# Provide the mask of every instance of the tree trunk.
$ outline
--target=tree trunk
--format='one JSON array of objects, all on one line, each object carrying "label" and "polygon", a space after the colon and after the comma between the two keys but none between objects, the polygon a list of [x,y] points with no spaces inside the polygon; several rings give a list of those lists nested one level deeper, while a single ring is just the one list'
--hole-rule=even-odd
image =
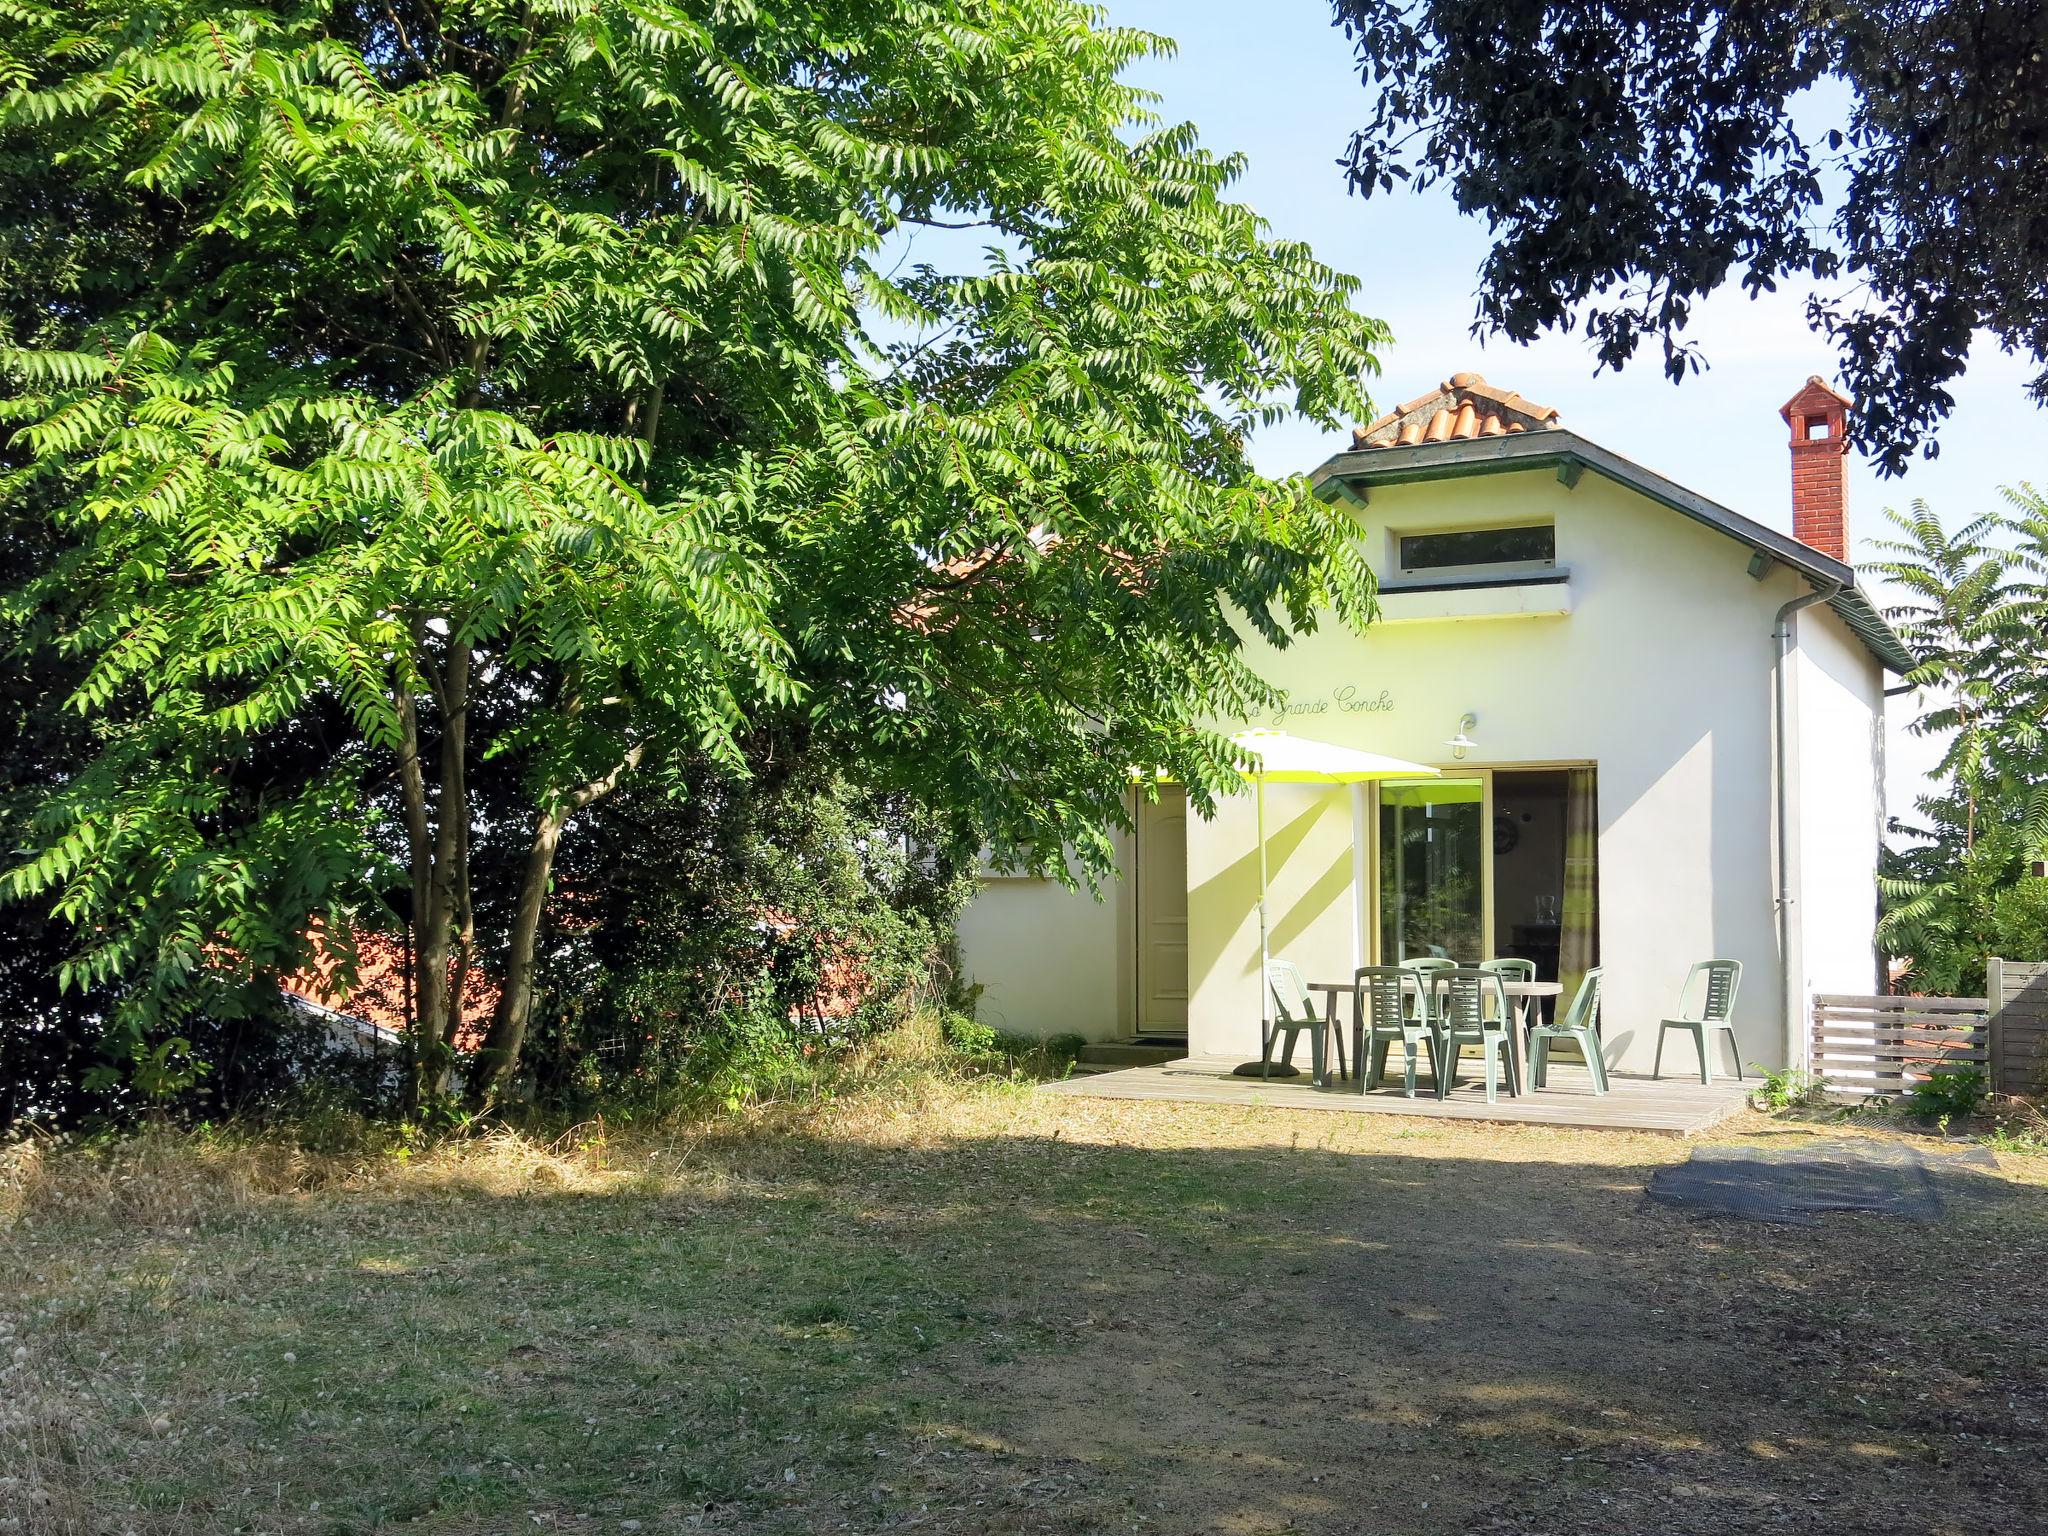
[{"label": "tree trunk", "polygon": [[475,924],[471,885],[470,842],[468,822],[465,816],[458,838],[458,877],[455,887],[454,912],[454,950],[447,1019],[442,1039],[452,1054],[457,1045],[464,1014],[467,985],[472,972],[475,953]]},{"label": "tree trunk", "polygon": [[563,810],[548,810],[540,814],[525,865],[507,953],[506,969],[498,1007],[473,1069],[468,1096],[472,1108],[481,1108],[500,1091],[517,1067],[531,1011],[537,939],[554,858],[567,817]]},{"label": "tree trunk", "polygon": [[436,691],[442,723],[439,757],[439,795],[423,903],[414,910],[418,1005],[414,1045],[415,1066],[411,1097],[415,1107],[445,1093],[452,1059],[452,1044],[459,1019],[452,1010],[459,1002],[452,965],[457,913],[469,879],[462,859],[467,846],[466,715],[472,651],[466,643],[451,638]]},{"label": "tree trunk", "polygon": [[410,929],[407,957],[406,996],[408,1023],[417,1026],[420,1003],[416,946],[418,921],[425,908],[431,861],[431,835],[424,777],[420,763],[416,705],[410,690],[401,685],[394,689],[394,707],[400,723],[399,776],[408,844],[411,903],[408,918]]},{"label": "tree trunk", "polygon": [[540,812],[525,867],[507,951],[505,974],[498,1007],[471,1076],[467,1098],[472,1109],[480,1109],[501,1092],[518,1067],[533,1002],[537,944],[554,858],[564,828],[573,815],[609,793],[641,760],[645,747],[636,744],[610,772],[578,789]]}]

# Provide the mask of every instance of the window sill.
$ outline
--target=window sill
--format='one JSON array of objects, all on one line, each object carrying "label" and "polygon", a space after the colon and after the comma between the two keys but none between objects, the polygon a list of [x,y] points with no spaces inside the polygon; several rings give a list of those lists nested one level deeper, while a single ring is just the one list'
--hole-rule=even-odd
[{"label": "window sill", "polygon": [[1448,580],[1402,581],[1384,584],[1378,589],[1382,623],[1392,623],[1493,618],[1552,617],[1567,615],[1573,610],[1569,570],[1561,569],[1543,572],[1478,578],[1462,577]]}]

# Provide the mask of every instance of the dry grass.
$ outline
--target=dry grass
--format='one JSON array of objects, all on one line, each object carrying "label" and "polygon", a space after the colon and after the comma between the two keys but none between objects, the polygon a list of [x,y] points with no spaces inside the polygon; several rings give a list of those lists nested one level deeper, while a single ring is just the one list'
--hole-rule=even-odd
[{"label": "dry grass", "polygon": [[54,1138],[32,1136],[0,1152],[0,1223],[98,1218],[158,1226],[180,1226],[246,1209],[254,1200],[333,1187],[362,1172],[362,1159],[309,1153],[284,1139],[257,1137],[228,1140],[196,1137],[174,1130],[148,1130],[118,1142],[73,1148]]},{"label": "dry grass", "polygon": [[[143,1137],[109,1150],[17,1150],[0,1179],[0,1513],[1,1529],[45,1533],[700,1531],[1734,1531],[2035,1532],[2042,1506],[2048,1179],[2030,1158],[1933,1228],[1848,1217],[1803,1231],[1693,1222],[1640,1199],[1647,1173],[1687,1152],[1670,1139],[1067,1099],[943,1072],[930,1043],[876,1053],[831,1098],[647,1134],[591,1122],[547,1145],[500,1131],[400,1159],[389,1147],[309,1153],[279,1139]],[[1808,1128],[1751,1116],[1732,1137],[1801,1136]]]}]

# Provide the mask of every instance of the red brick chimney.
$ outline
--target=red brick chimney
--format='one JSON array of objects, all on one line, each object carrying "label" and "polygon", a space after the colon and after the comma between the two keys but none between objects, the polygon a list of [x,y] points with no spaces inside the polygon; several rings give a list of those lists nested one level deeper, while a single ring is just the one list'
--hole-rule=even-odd
[{"label": "red brick chimney", "polygon": [[1847,420],[1853,401],[1814,375],[1780,410],[1791,430],[1793,534],[1798,540],[1839,560],[1848,561],[1847,510]]}]

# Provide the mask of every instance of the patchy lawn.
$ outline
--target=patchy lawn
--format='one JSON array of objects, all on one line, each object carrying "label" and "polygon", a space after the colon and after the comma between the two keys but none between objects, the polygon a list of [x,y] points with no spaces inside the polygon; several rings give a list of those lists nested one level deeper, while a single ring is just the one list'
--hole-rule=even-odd
[{"label": "patchy lawn", "polygon": [[[695,1531],[1176,1532],[2038,1532],[2048,1503],[2048,1169],[2021,1158],[1932,1227],[1836,1216],[1809,1230],[1699,1221],[1642,1199],[1648,1173],[1689,1150],[1676,1140],[1036,1097],[1020,1089],[901,1082],[810,1113],[769,1115],[676,1139],[542,1151],[507,1137],[368,1168],[256,1150],[144,1146],[116,1171],[50,1159],[15,1180],[26,1214],[0,1242],[0,1530],[46,1533]],[[1810,1134],[1753,1116],[1728,1139]]]}]

